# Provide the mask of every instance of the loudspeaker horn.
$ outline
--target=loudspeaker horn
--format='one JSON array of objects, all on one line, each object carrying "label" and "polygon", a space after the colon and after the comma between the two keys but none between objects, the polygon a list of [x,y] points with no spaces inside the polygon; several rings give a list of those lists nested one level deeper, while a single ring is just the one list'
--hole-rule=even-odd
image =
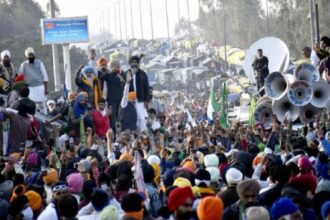
[{"label": "loudspeaker horn", "polygon": [[300,80],[308,82],[308,83],[312,83],[317,81],[321,78],[320,77],[319,71],[311,64],[303,63],[299,65],[298,65],[296,69],[294,74],[295,78],[295,80]]},{"label": "loudspeaker horn", "polygon": [[289,101],[288,96],[285,96],[279,100],[275,101],[274,102],[272,106],[272,110],[275,115],[276,115],[278,120],[282,122],[283,122],[288,111],[289,113],[290,111],[290,118],[287,120],[294,121],[299,117],[300,109],[299,107],[294,105]]},{"label": "loudspeaker horn", "polygon": [[273,100],[278,100],[285,96],[289,86],[289,84],[288,80],[285,75],[280,72],[273,72],[266,77],[264,86],[265,92],[265,94]]},{"label": "loudspeaker horn", "polygon": [[254,121],[257,123],[263,122],[263,125],[265,129],[269,129],[271,127],[273,119],[273,114],[272,109],[270,104],[264,103],[255,107],[254,114]]},{"label": "loudspeaker horn", "polygon": [[311,104],[316,107],[321,108],[325,107],[326,106],[329,99],[329,95],[327,93],[330,89],[330,85],[325,81],[324,80],[320,80],[320,81],[315,82],[312,84],[313,92],[313,97],[311,101]]},{"label": "loudspeaker horn", "polygon": [[322,109],[320,108],[318,108],[310,104],[307,105],[301,108],[300,114],[300,118],[301,122],[306,123],[308,123],[314,120],[315,116],[316,115],[321,113]]},{"label": "loudspeaker horn", "polygon": [[300,80],[291,84],[288,90],[288,98],[291,103],[297,106],[304,106],[311,102],[311,101],[313,97],[313,89],[311,85],[305,81]]}]

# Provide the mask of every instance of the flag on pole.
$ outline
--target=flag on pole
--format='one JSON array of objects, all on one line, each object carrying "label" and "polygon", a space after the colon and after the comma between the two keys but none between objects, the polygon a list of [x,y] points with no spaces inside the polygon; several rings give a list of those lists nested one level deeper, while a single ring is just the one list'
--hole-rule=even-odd
[{"label": "flag on pole", "polygon": [[255,99],[252,97],[251,98],[249,110],[249,122],[250,126],[254,127],[254,111],[256,103]]},{"label": "flag on pole", "polygon": [[219,111],[219,106],[215,98],[214,90],[212,87],[210,93],[209,98],[207,110],[207,117],[209,120],[213,120],[213,113]]},{"label": "flag on pole", "polygon": [[221,103],[220,120],[220,124],[223,128],[227,128],[228,126],[227,112],[228,98],[227,90],[226,86],[226,82],[223,83],[223,84],[221,96]]}]

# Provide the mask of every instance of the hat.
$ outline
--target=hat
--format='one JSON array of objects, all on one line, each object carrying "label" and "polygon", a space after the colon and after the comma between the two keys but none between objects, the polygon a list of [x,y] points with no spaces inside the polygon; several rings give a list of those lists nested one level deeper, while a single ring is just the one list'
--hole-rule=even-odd
[{"label": "hat", "polygon": [[58,178],[58,173],[56,169],[50,168],[49,170],[48,168],[47,175],[46,174],[43,178],[44,183],[47,185],[52,185],[57,182]]},{"label": "hat", "polygon": [[35,52],[33,48],[32,47],[28,47],[25,51],[25,56],[28,57],[29,57],[29,54],[32,54],[30,53],[35,54]]},{"label": "hat", "polygon": [[182,177],[179,177],[175,179],[173,183],[173,186],[182,187],[180,188],[184,187],[188,187],[187,186],[191,187],[192,186],[191,182],[187,179]]},{"label": "hat", "polygon": [[15,187],[13,190],[12,195],[9,201],[11,202],[18,196],[24,194],[25,190],[25,186],[22,184],[20,184],[16,186]]},{"label": "hat", "polygon": [[107,60],[104,58],[102,57],[98,59],[97,62],[98,67],[102,66],[103,65],[107,65]]},{"label": "hat", "polygon": [[5,56],[11,57],[10,51],[9,50],[5,50],[1,52],[1,60],[3,60]]},{"label": "hat", "polygon": [[32,209],[34,211],[39,210],[41,207],[42,203],[42,199],[41,197],[37,192],[30,190],[31,191],[27,191],[24,195],[28,198],[29,205]]},{"label": "hat", "polygon": [[272,218],[276,220],[282,217],[283,216],[288,215],[294,213],[299,210],[298,209],[297,206],[288,198],[286,197],[282,197],[284,198],[281,198],[275,202],[273,204],[271,208],[271,214]]},{"label": "hat", "polygon": [[205,169],[210,173],[211,177],[211,182],[218,182],[220,178],[220,173],[219,168],[215,167],[209,167]]},{"label": "hat", "polygon": [[133,161],[133,159],[132,155],[127,152],[125,152],[122,154],[121,155],[119,159],[121,161]]},{"label": "hat", "polygon": [[137,92],[129,92],[128,95],[128,100],[131,101],[135,101],[137,96],[136,93]]},{"label": "hat", "polygon": [[247,179],[242,181],[238,184],[236,189],[239,196],[246,193],[247,192],[251,192],[251,191],[256,193],[257,194],[258,194],[260,190],[260,186],[258,182],[256,180],[252,179]]},{"label": "hat", "polygon": [[309,159],[307,159],[309,158],[305,156],[301,156],[298,160],[298,163],[297,164],[300,169],[303,169],[308,171],[312,170],[312,165]]},{"label": "hat", "polygon": [[51,104],[55,105],[57,103],[53,100],[48,100],[47,102],[47,106],[51,105]]},{"label": "hat", "polygon": [[219,160],[217,155],[215,154],[209,154],[205,156],[204,159],[204,165],[207,167],[218,167],[219,165]]},{"label": "hat", "polygon": [[322,218],[324,219],[328,218],[327,217],[330,213],[330,201],[326,202],[322,205],[321,210]]},{"label": "hat", "polygon": [[69,175],[68,175],[66,179],[68,184],[68,192],[74,194],[79,194],[81,192],[83,184],[83,179],[80,173],[73,173]]},{"label": "hat", "polygon": [[270,220],[270,216],[268,210],[263,207],[259,206],[254,206],[246,209],[246,216],[248,220]]},{"label": "hat", "polygon": [[223,202],[222,201],[219,197],[215,196],[209,196],[200,200],[197,209],[197,213],[199,220],[206,220],[221,219],[222,217],[224,206]]},{"label": "hat", "polygon": [[102,210],[102,211],[99,216],[99,220],[119,220],[119,213],[115,206],[110,205],[108,206]]},{"label": "hat", "polygon": [[25,76],[23,74],[19,74],[15,79],[13,85],[13,90],[21,90],[25,85]]},{"label": "hat", "polygon": [[130,193],[126,195],[125,195],[121,203],[121,208],[122,208],[124,212],[137,212],[141,211],[142,207],[142,203],[144,199],[143,198],[140,193]]},{"label": "hat", "polygon": [[199,186],[205,187],[210,185],[211,180],[211,176],[209,172],[207,170],[203,169],[199,169],[196,174],[195,177],[195,183],[198,187]]},{"label": "hat", "polygon": [[176,188],[171,191],[169,195],[168,202],[168,206],[169,210],[173,212],[179,208],[187,199],[191,199],[193,203],[194,199],[193,193],[191,187],[184,187],[182,188]]},{"label": "hat", "polygon": [[183,168],[187,168],[192,172],[196,171],[195,170],[195,167],[193,161],[191,160],[187,160],[182,166]]},{"label": "hat", "polygon": [[235,168],[229,168],[226,173],[225,177],[228,185],[237,185],[241,180],[242,182],[243,176],[243,175],[241,171]]},{"label": "hat", "polygon": [[92,66],[86,66],[82,69],[82,73],[85,73],[83,74],[88,73],[94,73],[94,70]]},{"label": "hat", "polygon": [[203,164],[204,162],[204,156],[202,152],[198,151],[197,150],[196,154],[198,158],[199,163]]},{"label": "hat", "polygon": [[96,190],[93,194],[91,200],[91,202],[93,206],[96,211],[100,211],[107,206],[108,206],[109,202],[109,198],[108,193],[102,190]]},{"label": "hat", "polygon": [[38,154],[35,152],[34,152],[30,154],[27,159],[27,165],[31,167],[34,167],[38,165]]},{"label": "hat", "polygon": [[150,155],[152,156],[149,156],[147,160],[150,165],[154,164],[154,163],[158,165],[160,165],[161,161],[159,157],[155,155]]}]

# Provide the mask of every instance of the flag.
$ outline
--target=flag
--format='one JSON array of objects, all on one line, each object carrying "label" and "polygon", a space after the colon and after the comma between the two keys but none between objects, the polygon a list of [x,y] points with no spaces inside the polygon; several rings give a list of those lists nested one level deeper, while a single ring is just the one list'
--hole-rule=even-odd
[{"label": "flag", "polygon": [[227,112],[228,98],[227,90],[226,86],[226,82],[224,82],[222,89],[221,98],[221,102],[220,119],[220,124],[223,128],[227,128],[228,126]]},{"label": "flag", "polygon": [[140,192],[146,193],[146,188],[143,176],[143,171],[141,165],[141,159],[140,155],[138,151],[136,151],[134,152],[135,162],[135,176],[137,191]]},{"label": "flag", "polygon": [[84,145],[85,145],[87,144],[85,132],[84,119],[84,118],[82,115],[80,118],[80,143]]},{"label": "flag", "polygon": [[210,93],[209,98],[207,110],[207,116],[209,120],[213,120],[213,113],[218,111],[219,110],[219,106],[217,102],[216,101],[215,97],[214,90],[212,87]]},{"label": "flag", "polygon": [[249,122],[250,126],[254,127],[254,111],[256,103],[254,98],[252,97],[251,96],[249,111]]}]

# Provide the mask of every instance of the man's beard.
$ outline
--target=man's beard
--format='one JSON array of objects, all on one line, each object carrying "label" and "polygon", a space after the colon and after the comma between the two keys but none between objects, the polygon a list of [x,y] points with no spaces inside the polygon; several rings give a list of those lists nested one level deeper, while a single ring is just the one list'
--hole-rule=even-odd
[{"label": "man's beard", "polygon": [[9,60],[7,61],[3,61],[3,65],[6,67],[10,67],[10,65],[11,61]]},{"label": "man's beard", "polygon": [[188,220],[192,218],[193,216],[193,212],[187,212],[181,213],[183,212],[178,211],[176,214],[177,219],[182,220]]},{"label": "man's beard", "polygon": [[33,64],[35,60],[34,56],[33,58],[28,58],[30,64]]}]

